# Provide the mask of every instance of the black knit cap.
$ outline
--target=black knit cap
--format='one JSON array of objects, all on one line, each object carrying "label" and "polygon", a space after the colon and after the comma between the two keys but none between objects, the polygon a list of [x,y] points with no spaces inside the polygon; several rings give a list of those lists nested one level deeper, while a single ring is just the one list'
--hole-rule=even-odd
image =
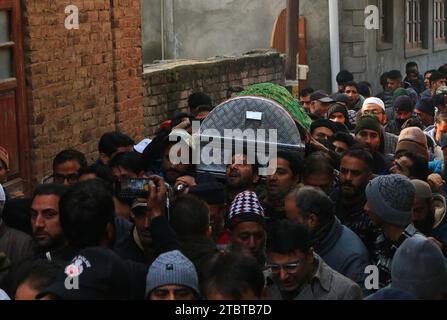
[{"label": "black knit cap", "polygon": [[349,117],[347,109],[344,105],[337,103],[333,104],[333,106],[332,104],[327,113],[327,118],[329,119],[331,115],[338,112],[343,114],[345,118],[345,119],[349,120]]},{"label": "black knit cap", "polygon": [[415,106],[410,97],[406,96],[399,96],[394,102],[393,106],[395,111],[403,111],[410,112],[414,111]]},{"label": "black knit cap", "polygon": [[325,127],[331,130],[335,133],[337,132],[337,128],[332,121],[325,119],[318,119],[311,124],[311,133],[313,133],[315,129],[319,128],[320,127]]},{"label": "black knit cap", "polygon": [[372,130],[377,132],[380,134],[382,129],[379,121],[376,116],[366,115],[361,117],[360,117],[355,128],[354,134],[355,133],[356,134],[362,130]]}]

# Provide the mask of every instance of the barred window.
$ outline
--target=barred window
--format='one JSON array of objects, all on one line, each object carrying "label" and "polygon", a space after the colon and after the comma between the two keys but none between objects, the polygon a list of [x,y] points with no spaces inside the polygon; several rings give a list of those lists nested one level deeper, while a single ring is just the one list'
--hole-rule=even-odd
[{"label": "barred window", "polygon": [[421,5],[421,0],[406,0],[406,44],[407,48],[422,48],[422,39],[421,28],[422,24]]},{"label": "barred window", "polygon": [[434,0],[434,38],[435,44],[441,44],[446,43],[446,0]]}]

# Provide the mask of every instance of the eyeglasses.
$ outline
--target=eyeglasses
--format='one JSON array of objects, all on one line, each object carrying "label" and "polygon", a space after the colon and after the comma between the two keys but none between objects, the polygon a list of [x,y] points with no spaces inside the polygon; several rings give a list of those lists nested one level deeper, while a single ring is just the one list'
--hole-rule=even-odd
[{"label": "eyeglasses", "polygon": [[365,110],[361,113],[363,113],[363,115],[377,115],[382,114],[385,112],[378,110]]},{"label": "eyeglasses", "polygon": [[76,183],[79,179],[79,175],[77,174],[61,175],[63,174],[53,174],[53,182],[58,183],[64,183],[67,179],[68,183]]},{"label": "eyeglasses", "polygon": [[282,269],[288,274],[292,274],[296,273],[299,265],[302,264],[302,260],[299,260],[294,263],[285,264],[279,265],[281,264],[267,264],[266,268],[271,270],[270,271],[274,274],[279,274],[281,269]]}]

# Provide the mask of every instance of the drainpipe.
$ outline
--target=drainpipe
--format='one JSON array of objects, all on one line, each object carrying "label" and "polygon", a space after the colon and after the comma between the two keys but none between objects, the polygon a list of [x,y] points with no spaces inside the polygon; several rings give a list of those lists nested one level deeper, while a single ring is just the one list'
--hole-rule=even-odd
[{"label": "drainpipe", "polygon": [[165,1],[163,0],[161,0],[160,7],[161,5],[161,60],[165,60],[165,50],[164,27],[164,15],[165,17],[164,11]]},{"label": "drainpipe", "polygon": [[338,86],[336,80],[336,76],[340,71],[340,45],[339,22],[339,11],[338,0],[328,0],[329,4],[329,20],[330,42],[331,68],[331,74],[332,92],[338,92]]}]

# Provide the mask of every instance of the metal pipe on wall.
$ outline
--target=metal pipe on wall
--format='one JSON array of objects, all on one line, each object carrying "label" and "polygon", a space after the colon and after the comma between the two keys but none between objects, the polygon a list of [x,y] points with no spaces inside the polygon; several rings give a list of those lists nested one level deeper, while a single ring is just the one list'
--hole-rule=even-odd
[{"label": "metal pipe on wall", "polygon": [[165,47],[164,30],[164,8],[165,2],[164,0],[160,0],[161,12],[161,60],[165,60]]},{"label": "metal pipe on wall", "polygon": [[340,71],[340,45],[339,22],[339,9],[338,0],[328,0],[329,6],[329,21],[330,43],[331,67],[331,74],[332,92],[338,92],[338,86],[336,80],[336,76]]}]

